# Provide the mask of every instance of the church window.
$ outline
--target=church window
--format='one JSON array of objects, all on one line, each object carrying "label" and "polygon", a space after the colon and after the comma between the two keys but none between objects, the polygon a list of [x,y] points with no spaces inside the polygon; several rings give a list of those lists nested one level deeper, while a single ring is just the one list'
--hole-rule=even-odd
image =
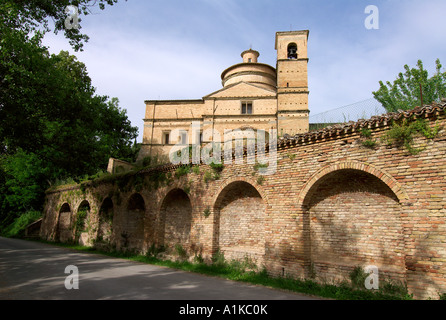
[{"label": "church window", "polygon": [[253,113],[253,109],[252,102],[242,102],[241,109],[241,114],[251,114]]},{"label": "church window", "polygon": [[170,142],[170,132],[163,132],[163,144],[169,144]]}]

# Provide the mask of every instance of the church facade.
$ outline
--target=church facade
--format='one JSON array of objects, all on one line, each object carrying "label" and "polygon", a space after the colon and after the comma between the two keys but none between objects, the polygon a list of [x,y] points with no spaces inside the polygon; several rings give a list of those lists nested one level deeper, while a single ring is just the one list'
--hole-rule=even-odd
[{"label": "church facade", "polygon": [[251,49],[241,52],[242,62],[229,67],[221,73],[222,88],[197,100],[146,100],[143,140],[139,159],[149,156],[166,155],[176,146],[180,145],[203,144],[211,142],[224,142],[224,137],[227,132],[241,132],[246,131],[255,132],[264,131],[267,140],[269,133],[273,132],[279,136],[300,134],[308,132],[309,127],[308,88],[308,75],[307,68],[308,62],[307,47],[309,30],[301,31],[276,32],[275,47],[277,51],[277,62],[275,67],[258,62],[259,52]]}]

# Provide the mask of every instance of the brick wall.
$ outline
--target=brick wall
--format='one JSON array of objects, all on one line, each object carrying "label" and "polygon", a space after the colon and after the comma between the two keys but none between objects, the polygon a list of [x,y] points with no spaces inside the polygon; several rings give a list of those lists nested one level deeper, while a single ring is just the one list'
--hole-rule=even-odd
[{"label": "brick wall", "polygon": [[190,200],[187,194],[182,189],[174,189],[167,194],[163,201],[160,214],[161,224],[160,222],[161,234],[160,244],[168,248],[174,248],[176,244],[181,246],[186,249],[190,249],[190,237],[192,218],[192,208]]},{"label": "brick wall", "polygon": [[[120,249],[127,247],[144,252],[153,245],[165,245],[171,247],[180,242],[190,255],[201,254],[207,259],[218,250],[224,251],[226,259],[251,257],[273,274],[300,277],[314,277],[322,281],[335,281],[348,278],[348,273],[356,266],[376,265],[383,276],[406,282],[409,290],[418,298],[438,298],[438,293],[446,293],[446,157],[446,132],[443,128],[434,139],[428,139],[420,135],[414,139],[414,147],[422,149],[418,154],[412,155],[403,147],[389,146],[379,139],[389,130],[390,118],[425,118],[433,129],[437,124],[445,125],[444,109],[446,104],[395,115],[390,115],[278,140],[277,172],[262,179],[252,164],[226,164],[218,179],[205,179],[213,170],[205,164],[183,176],[175,177],[176,166],[168,166],[155,170],[146,169],[134,174],[110,176],[102,181],[91,182],[83,186],[68,186],[49,191],[40,235],[46,239],[65,240],[71,233],[61,231],[67,223],[66,217],[70,216],[72,226],[81,203],[85,200],[89,203],[92,224],[102,221],[100,217],[105,202],[112,219],[110,246]],[[363,127],[371,130],[371,139],[377,142],[374,148],[364,147]],[[87,235],[93,240],[97,239],[100,228],[92,226]],[[127,230],[131,235],[125,244],[121,236]]]},{"label": "brick wall", "polygon": [[389,187],[376,177],[358,170],[340,170],[328,174],[315,185],[308,196],[310,198],[306,214],[310,228],[310,236],[311,258],[316,275],[329,279],[341,280],[345,273],[337,271],[337,268],[351,269],[357,266],[375,265],[379,268],[381,276],[388,272],[393,277],[403,281],[404,269],[404,239],[401,218],[401,212],[398,200]]},{"label": "brick wall", "polygon": [[265,208],[264,201],[256,189],[251,184],[244,182],[234,182],[228,185],[220,194],[215,206],[214,213],[216,216],[216,225],[218,240],[218,248],[224,255],[228,259],[243,259],[246,257],[262,265],[265,248],[264,230]]}]

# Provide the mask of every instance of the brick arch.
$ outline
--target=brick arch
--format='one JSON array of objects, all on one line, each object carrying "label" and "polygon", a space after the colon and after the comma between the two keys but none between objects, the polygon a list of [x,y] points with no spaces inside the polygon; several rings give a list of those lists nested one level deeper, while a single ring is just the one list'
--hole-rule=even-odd
[{"label": "brick arch", "polygon": [[79,242],[79,244],[83,245],[87,245],[89,241],[89,235],[88,224],[87,222],[92,219],[92,203],[89,198],[85,198],[78,202],[77,205],[74,218],[75,228],[74,227],[75,235],[75,243]]},{"label": "brick arch", "polygon": [[57,216],[57,220],[55,233],[55,237],[56,241],[67,242],[72,239],[71,224],[72,217],[73,211],[72,206],[68,202],[64,202],[61,206],[58,212]]},{"label": "brick arch", "polygon": [[266,213],[268,214],[269,202],[267,194],[262,186],[258,184],[257,183],[255,179],[250,177],[242,177],[238,176],[236,177],[231,177],[223,181],[218,188],[215,193],[211,201],[210,206],[213,209],[215,206],[218,199],[218,198],[223,190],[229,185],[235,182],[245,182],[249,184],[253,187],[255,188],[262,198],[266,205],[267,211]]},{"label": "brick arch", "polygon": [[321,179],[328,174],[340,170],[344,170],[348,169],[357,170],[368,173],[374,176],[380,180],[389,187],[398,199],[401,204],[406,203],[409,199],[407,194],[399,182],[389,174],[382,170],[370,164],[362,162],[354,161],[344,161],[324,167],[314,174],[312,176],[305,184],[299,194],[298,199],[298,206],[302,207],[306,205],[308,200],[306,201],[307,195],[313,186]]},{"label": "brick arch", "polygon": [[146,206],[145,204],[146,202],[143,196],[139,193],[135,193],[131,194],[127,201],[127,209],[128,211],[137,210],[145,211]]},{"label": "brick arch", "polygon": [[78,212],[79,208],[83,206],[88,203],[88,207],[89,206],[91,211],[97,210],[98,208],[98,204],[96,200],[89,195],[91,194],[87,194],[83,196],[85,197],[78,198],[72,205],[72,210],[75,214]]},{"label": "brick arch", "polygon": [[72,211],[71,206],[69,203],[69,202],[66,201],[60,206],[59,213],[62,212],[70,212]]},{"label": "brick arch", "polygon": [[250,178],[242,177],[233,177],[224,181],[218,189],[213,199],[212,207],[213,213],[213,237],[212,246],[213,252],[222,252],[227,260],[250,258],[260,266],[263,262],[265,251],[265,236],[264,232],[267,207],[267,201],[264,190],[255,184]]},{"label": "brick arch", "polygon": [[78,203],[77,207],[77,211],[78,213],[81,208],[84,208],[88,207],[88,210],[91,210],[91,205],[89,200],[88,199],[84,199]]},{"label": "brick arch", "polygon": [[120,235],[121,247],[125,249],[141,250],[143,248],[144,236],[145,213],[147,209],[146,201],[140,193],[136,192],[130,195],[125,205],[121,234]]},{"label": "brick arch", "polygon": [[114,205],[113,201],[111,197],[106,197],[101,203],[98,215],[98,224],[97,233],[96,237],[97,243],[102,242],[106,243],[110,241],[111,237],[113,221],[114,211]]},{"label": "brick arch", "polygon": [[[174,183],[163,189],[164,190],[162,194],[155,205],[155,211],[158,213],[162,211],[165,205],[165,200],[168,195],[173,191],[177,189],[181,190],[187,194],[183,187],[183,185],[179,183]],[[188,194],[188,196],[192,203],[193,194],[191,193],[192,194]]]},{"label": "brick arch", "polygon": [[356,266],[376,265],[385,276],[397,280],[404,280],[405,274],[405,263],[404,258],[400,253],[405,251],[403,231],[402,215],[404,208],[400,205],[409,199],[399,183],[390,175],[369,164],[358,162],[344,162],[328,166],[318,171],[305,185],[299,196],[299,203],[303,212],[302,220],[303,228],[308,231],[303,238],[303,243],[305,255],[305,262],[308,272],[327,279],[340,280],[344,277],[348,277],[350,271]]},{"label": "brick arch", "polygon": [[169,186],[171,187],[167,188],[163,195],[163,196],[160,197],[161,201],[159,203],[159,208],[157,209],[161,210],[165,209],[167,203],[166,202],[166,198],[173,192],[180,191],[185,193],[190,200],[191,200],[191,196],[187,194],[185,190],[181,187],[177,186]]},{"label": "brick arch", "polygon": [[174,248],[179,243],[184,249],[189,249],[190,243],[190,235],[192,227],[192,210],[193,212],[192,203],[190,197],[182,188],[177,187],[169,188],[169,189],[164,196],[159,209],[159,229],[158,243],[170,249]]}]

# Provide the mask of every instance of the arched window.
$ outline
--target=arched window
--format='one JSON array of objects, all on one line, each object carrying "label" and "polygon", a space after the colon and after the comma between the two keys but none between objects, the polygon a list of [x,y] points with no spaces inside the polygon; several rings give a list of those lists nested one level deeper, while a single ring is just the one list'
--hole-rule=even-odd
[{"label": "arched window", "polygon": [[288,59],[297,59],[297,45],[294,43],[290,43],[288,46],[287,52],[288,56]]}]

